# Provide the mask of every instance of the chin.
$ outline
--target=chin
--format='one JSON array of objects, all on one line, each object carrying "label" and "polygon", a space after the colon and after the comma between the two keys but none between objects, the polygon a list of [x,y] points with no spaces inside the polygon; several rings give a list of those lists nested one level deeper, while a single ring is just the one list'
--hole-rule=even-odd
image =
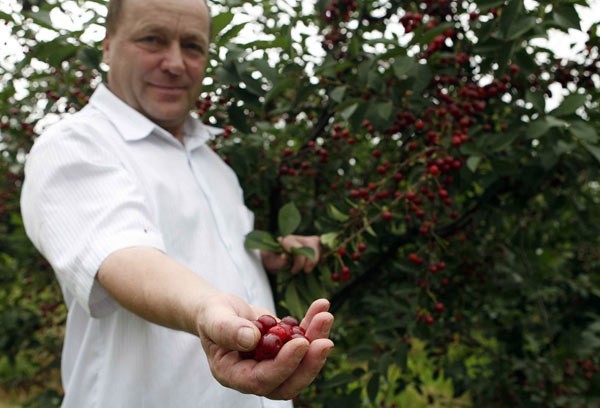
[{"label": "chin", "polygon": [[184,122],[187,117],[190,110],[186,108],[185,110],[181,109],[174,111],[161,111],[157,110],[151,111],[152,110],[147,111],[149,118],[158,123],[163,123],[167,124]]}]

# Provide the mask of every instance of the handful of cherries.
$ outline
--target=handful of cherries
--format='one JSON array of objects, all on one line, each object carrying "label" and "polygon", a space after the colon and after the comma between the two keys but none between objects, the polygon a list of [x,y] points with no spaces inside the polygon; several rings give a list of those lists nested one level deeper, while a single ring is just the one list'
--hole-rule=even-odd
[{"label": "handful of cherries", "polygon": [[257,320],[253,321],[254,325],[258,328],[261,333],[261,338],[257,346],[254,350],[240,353],[242,358],[252,358],[258,361],[275,358],[282,346],[290,340],[297,338],[303,338],[311,341],[306,337],[304,328],[300,327],[298,320],[292,316],[287,316],[283,318],[278,322],[272,315],[262,315]]}]

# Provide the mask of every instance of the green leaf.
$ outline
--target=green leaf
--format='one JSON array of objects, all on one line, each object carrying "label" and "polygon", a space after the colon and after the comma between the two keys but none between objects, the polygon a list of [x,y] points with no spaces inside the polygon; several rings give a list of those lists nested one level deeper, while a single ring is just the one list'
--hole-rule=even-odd
[{"label": "green leaf", "polygon": [[569,4],[561,3],[554,8],[553,13],[553,20],[560,26],[566,30],[571,29],[581,30],[580,22],[580,18],[573,4]]},{"label": "green leaf", "polygon": [[487,10],[501,6],[505,4],[505,0],[479,0],[478,4],[480,8],[481,12],[487,11]]},{"label": "green leaf", "polygon": [[406,79],[406,77],[408,74],[414,67],[417,63],[413,58],[406,56],[401,56],[395,60],[392,66],[393,71],[395,76],[400,80]]},{"label": "green leaf", "polygon": [[82,49],[78,49],[77,56],[82,62],[82,63],[89,67],[99,69],[102,59],[102,54],[99,49],[91,48],[87,47]]},{"label": "green leaf", "polygon": [[402,342],[397,346],[395,356],[397,362],[402,370],[407,370],[408,362],[409,345],[406,343]]},{"label": "green leaf", "polygon": [[499,20],[499,26],[504,38],[508,38],[510,33],[518,23],[517,19],[522,15],[523,9],[523,0],[513,0],[508,2],[506,6],[502,9],[502,13]]},{"label": "green leaf", "polygon": [[421,34],[420,35],[420,31],[415,33],[414,38],[410,41],[409,46],[417,44],[421,45],[430,43],[436,36],[442,34],[445,30],[454,26],[454,23],[447,22],[438,25],[432,28]]},{"label": "green leaf", "polygon": [[327,207],[328,214],[335,220],[340,222],[344,222],[348,220],[349,216],[345,214],[332,204],[330,203]]},{"label": "green leaf", "polygon": [[526,101],[532,103],[533,107],[538,113],[543,114],[545,111],[545,100],[544,96],[542,92],[532,92],[528,90],[527,89],[525,97]]},{"label": "green leaf", "polygon": [[316,256],[315,252],[312,248],[308,247],[295,247],[291,249],[291,253],[300,255],[304,256],[308,258],[312,261],[316,261]]},{"label": "green leaf", "polygon": [[377,92],[381,92],[385,87],[385,83],[382,76],[381,75],[377,70],[372,70],[368,72],[367,77],[367,87],[372,90]]},{"label": "green leaf", "polygon": [[296,285],[292,284],[289,284],[286,289],[284,297],[284,306],[287,308],[291,315],[296,316],[300,318],[304,316],[305,310],[297,289]]},{"label": "green leaf", "polygon": [[508,133],[493,134],[485,137],[485,151],[494,152],[502,151],[513,143],[516,139],[522,136],[515,129],[515,131]]},{"label": "green leaf", "polygon": [[370,401],[372,401],[375,405],[380,385],[380,376],[379,374],[375,372],[372,376],[367,385],[367,393]]},{"label": "green leaf", "polygon": [[368,232],[371,236],[376,237],[377,237],[377,235],[368,219],[365,217],[363,220],[363,224],[366,232]]},{"label": "green leaf", "polygon": [[37,24],[49,30],[56,31],[56,29],[52,21],[49,11],[41,9],[36,12],[27,12],[23,14],[30,18]]},{"label": "green leaf", "polygon": [[382,102],[378,103],[370,105],[370,112],[382,119],[386,121],[390,119],[393,110],[393,106],[392,102]]},{"label": "green leaf", "polygon": [[569,128],[570,132],[577,138],[583,141],[594,143],[598,143],[598,135],[596,129],[585,122],[581,121],[572,121]]},{"label": "green leaf", "polygon": [[229,12],[225,12],[217,15],[212,18],[212,35],[215,39],[221,31],[233,20],[233,13]]},{"label": "green leaf", "polygon": [[[327,293],[323,284],[316,273],[310,273],[308,274],[304,274],[304,277],[306,284],[307,295],[310,300],[322,298],[327,297]],[[327,275],[327,279],[331,279],[331,275]]]},{"label": "green leaf", "polygon": [[221,46],[227,46],[231,39],[235,37],[246,25],[245,23],[241,23],[243,24],[239,24],[232,27],[226,31],[221,33],[217,38],[216,36],[216,45]]},{"label": "green leaf", "polygon": [[301,216],[299,211],[293,202],[285,204],[279,211],[278,216],[278,225],[279,231],[282,236],[286,236],[291,234],[297,229],[301,222]]},{"label": "green leaf", "polygon": [[329,248],[336,248],[337,246],[337,241],[338,233],[336,232],[331,232],[323,234],[320,237],[321,244]]},{"label": "green leaf", "polygon": [[4,12],[0,10],[0,20],[4,20],[7,22],[13,22],[14,20],[12,15]]},{"label": "green leaf", "polygon": [[582,144],[591,155],[600,163],[600,147],[592,145],[586,142],[583,142]]},{"label": "green leaf", "polygon": [[265,96],[265,104],[288,91],[293,86],[297,79],[289,77],[291,78],[286,78],[278,82]]},{"label": "green leaf", "polygon": [[552,113],[557,116],[564,116],[569,115],[575,112],[579,108],[583,106],[587,98],[587,94],[571,94],[566,96],[562,102]]},{"label": "green leaf", "polygon": [[373,71],[374,67],[373,66],[373,61],[369,60],[368,60],[361,62],[358,66],[357,70],[358,74],[358,81],[362,84],[366,84],[368,81],[369,74]]},{"label": "green leaf", "polygon": [[245,240],[244,244],[247,249],[255,249],[268,251],[276,253],[280,253],[283,252],[283,249],[279,243],[274,238],[271,233],[265,231],[259,230],[254,230],[247,234]]},{"label": "green leaf", "polygon": [[250,133],[251,129],[247,122],[245,114],[243,108],[235,105],[233,105],[228,108],[228,113],[230,122],[233,126],[239,130],[244,133]]},{"label": "green leaf", "polygon": [[551,126],[547,121],[543,119],[539,119],[529,124],[526,134],[527,139],[536,139],[545,134],[551,127]]},{"label": "green leaf", "polygon": [[536,26],[537,22],[535,17],[525,17],[527,18],[520,19],[511,26],[507,34],[506,39],[509,40],[514,40],[519,38],[523,36],[527,32]]},{"label": "green leaf", "polygon": [[47,63],[52,66],[59,66],[63,61],[67,60],[76,55],[79,49],[77,45],[67,43],[65,37],[58,37],[50,41],[38,43],[30,52],[30,57],[34,58]]},{"label": "green leaf", "polygon": [[347,87],[345,86],[340,86],[338,87],[337,87],[330,93],[331,99],[339,103],[343,102],[344,97]]},{"label": "green leaf", "polygon": [[569,124],[561,119],[558,119],[552,116],[547,116],[530,123],[526,131],[526,138],[531,139],[535,139],[545,135],[551,128],[556,127],[564,128]]},{"label": "green leaf", "polygon": [[339,388],[345,385],[356,381],[355,377],[352,373],[348,372],[343,372],[340,374],[338,374],[330,378],[323,381],[322,388],[327,389],[332,389]]},{"label": "green leaf", "polygon": [[345,120],[348,120],[354,113],[358,107],[359,105],[358,103],[354,103],[344,109],[342,111],[340,114]]},{"label": "green leaf", "polygon": [[467,160],[467,162],[466,163],[468,168],[474,173],[477,169],[482,159],[482,157],[480,156],[470,156]]},{"label": "green leaf", "polygon": [[427,65],[421,64],[416,64],[411,71],[411,77],[414,77],[411,88],[416,95],[421,94],[424,89],[428,86],[433,76],[431,69]]}]

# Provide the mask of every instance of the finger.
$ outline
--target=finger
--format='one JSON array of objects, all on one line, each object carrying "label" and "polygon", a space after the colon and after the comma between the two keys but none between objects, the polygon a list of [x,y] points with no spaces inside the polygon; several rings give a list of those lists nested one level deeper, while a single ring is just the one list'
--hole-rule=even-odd
[{"label": "finger", "polygon": [[310,273],[315,267],[317,263],[318,258],[315,254],[315,256],[314,260],[311,260],[311,259],[307,257],[305,260],[303,268],[304,273]]},{"label": "finger", "polygon": [[311,237],[307,237],[307,241],[305,245],[313,249],[313,250],[315,254],[315,259],[317,262],[320,258],[321,252],[320,238],[317,236],[309,236]]},{"label": "finger", "polygon": [[316,315],[315,315],[310,324],[306,329],[305,336],[311,340],[311,341],[317,339],[325,339],[329,337],[331,329],[333,325],[334,319],[333,315],[327,312],[322,312]]},{"label": "finger", "polygon": [[305,264],[307,260],[308,259],[304,256],[296,254],[293,258],[293,263],[292,267],[290,271],[293,274],[297,274],[297,273],[305,268]]},{"label": "finger", "polygon": [[333,349],[334,345],[332,341],[328,339],[318,339],[311,343],[303,359],[294,372],[266,397],[273,399],[292,399],[305,388],[312,383],[324,365],[327,358]]},{"label": "finger", "polygon": [[304,266],[304,272],[307,273],[311,272],[319,262],[321,255],[321,251],[320,238],[317,236],[313,236],[309,237],[306,237],[306,239],[303,243],[303,245],[312,249],[314,254],[314,259],[307,259]]},{"label": "finger", "polygon": [[289,262],[289,258],[287,254],[278,254],[272,258],[271,266],[270,270],[276,271],[285,267]]},{"label": "finger", "polygon": [[247,392],[265,396],[270,394],[282,384],[287,379],[292,376],[298,368],[309,349],[309,344],[307,340],[303,339],[293,339],[286,343],[280,350],[275,359],[264,360],[253,365],[250,370],[229,373],[233,376],[233,382],[240,382]]},{"label": "finger", "polygon": [[240,354],[234,351],[227,350],[213,343],[210,347],[206,348],[209,365],[213,377],[222,385],[226,387],[235,389],[241,392],[248,393],[254,393],[258,391],[255,383],[250,381],[253,377],[253,372],[258,363],[252,359],[241,359]]},{"label": "finger", "polygon": [[213,343],[230,350],[236,350],[245,351],[253,349],[259,341],[261,333],[258,329],[251,321],[255,316],[256,310],[251,307],[240,299],[231,297],[224,299],[215,299],[222,304],[206,310],[204,317],[200,319],[201,324],[199,328],[199,332],[201,339],[209,340],[209,342],[203,342],[203,345]]},{"label": "finger", "polygon": [[235,318],[231,321],[215,320],[209,326],[206,335],[210,340],[218,345],[231,350],[247,351],[253,349],[260,339],[260,332],[256,326],[249,320],[240,318]]},{"label": "finger", "polygon": [[305,316],[302,320],[300,324],[304,329],[307,329],[315,315],[322,312],[328,312],[330,307],[330,303],[326,298],[321,298],[312,302],[307,311]]},{"label": "finger", "polygon": [[291,376],[302,361],[309,348],[309,342],[304,339],[293,339],[284,345],[275,359],[266,360],[259,362],[252,359],[241,359],[239,353],[224,348],[212,343],[206,348],[210,368],[213,375],[218,382],[227,387],[246,393],[250,393],[258,395],[267,395],[281,385],[283,381]]}]

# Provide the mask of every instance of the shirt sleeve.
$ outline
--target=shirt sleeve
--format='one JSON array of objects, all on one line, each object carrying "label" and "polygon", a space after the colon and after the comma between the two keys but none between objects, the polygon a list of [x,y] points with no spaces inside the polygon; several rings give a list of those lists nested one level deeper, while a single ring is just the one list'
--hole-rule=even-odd
[{"label": "shirt sleeve", "polygon": [[101,287],[95,278],[99,267],[109,254],[119,249],[138,246],[153,247],[164,251],[164,244],[140,184],[115,153],[102,144],[102,135],[81,134],[68,127],[56,126],[53,130],[41,136],[27,158],[21,200],[21,208],[26,231],[33,244],[51,264],[64,292],[68,291],[92,317],[100,317],[110,314],[117,306],[116,301]]}]

